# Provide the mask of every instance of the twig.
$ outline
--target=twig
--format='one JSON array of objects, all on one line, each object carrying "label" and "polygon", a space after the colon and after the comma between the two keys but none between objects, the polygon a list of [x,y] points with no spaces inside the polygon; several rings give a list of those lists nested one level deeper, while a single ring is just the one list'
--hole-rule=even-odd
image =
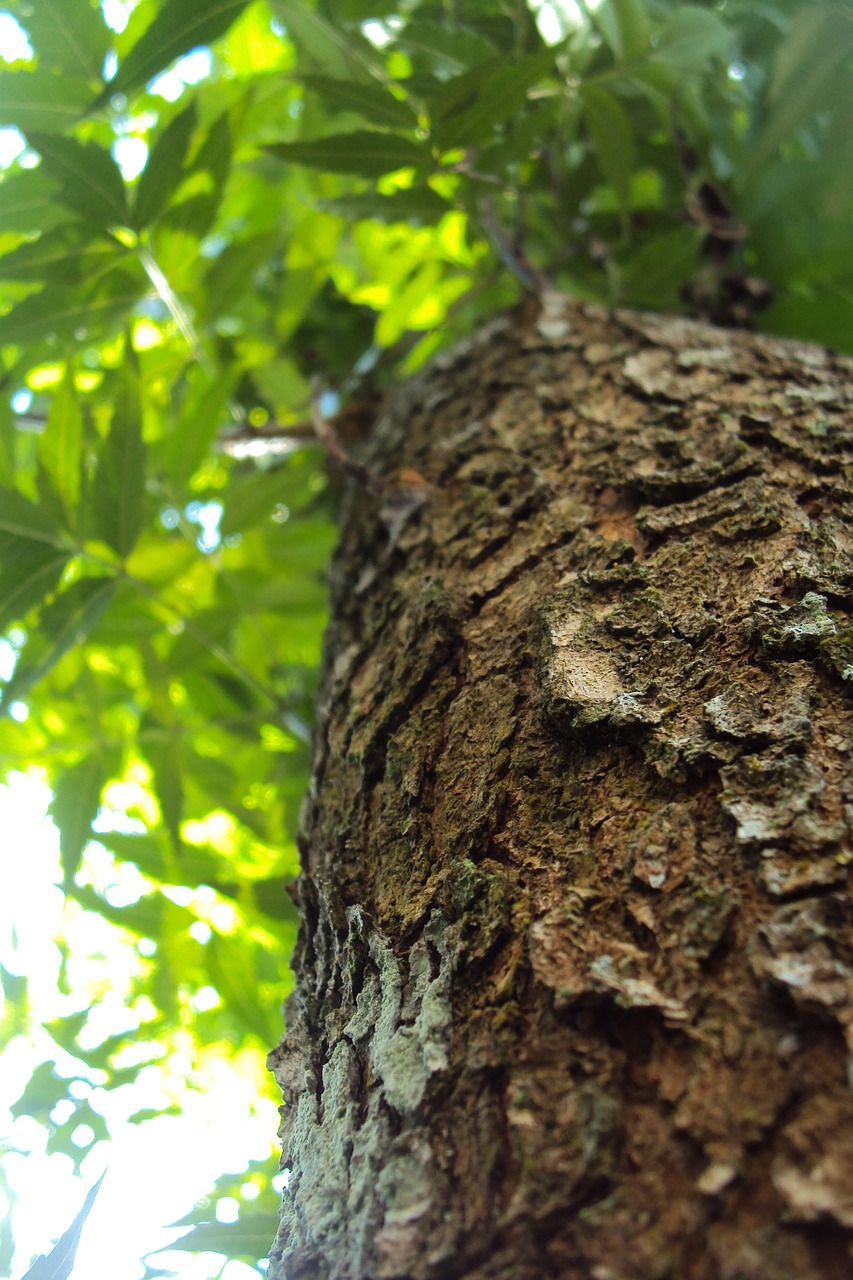
[{"label": "twig", "polygon": [[324,414],[319,403],[324,390],[317,375],[312,379],[311,418],[316,437],[323,446],[328,456],[339,465],[342,470],[353,478],[375,497],[380,495],[383,487],[380,479],[363,463],[354,457],[341,445],[332,422]]}]

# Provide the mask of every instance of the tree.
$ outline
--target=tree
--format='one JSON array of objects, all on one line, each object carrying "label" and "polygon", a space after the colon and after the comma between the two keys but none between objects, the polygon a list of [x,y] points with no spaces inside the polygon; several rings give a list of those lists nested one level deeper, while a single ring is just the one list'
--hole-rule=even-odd
[{"label": "tree", "polygon": [[300,938],[286,1040],[271,1060],[285,1092],[284,1149],[290,1172],[274,1277],[676,1277],[841,1277],[850,1267],[850,911],[847,887],[851,661],[849,523],[844,468],[850,464],[850,357],[670,318],[567,304],[551,296],[541,311],[509,317],[413,381],[377,428],[374,453],[403,504],[386,515],[374,494],[352,495],[336,560],[314,775],[304,829]]},{"label": "tree", "polygon": [[[125,995],[138,1024],[98,1039],[88,997],[51,1024],[53,1041],[18,1108],[49,1112],[65,1086],[52,1064],[66,1050],[81,1080],[125,1081],[127,1051],[179,1049],[199,1066],[205,1042],[230,1041],[252,1060],[275,1039],[296,913],[283,887],[296,868],[297,811],[306,776],[334,506],[341,510],[312,789],[304,811],[297,991],[274,1066],[289,1098],[291,1185],[272,1271],[282,1275],[838,1275],[848,1261],[846,1030],[844,692],[850,671],[843,385],[846,358],[707,325],[752,326],[853,350],[850,132],[843,114],[853,36],[847,4],[689,5],[663,0],[607,0],[593,8],[362,3],[137,3],[123,32],[87,0],[10,6],[31,44],[0,82],[2,120],[22,132],[0,187],[4,415],[0,421],[0,594],[8,657],[0,741],[6,772],[38,766],[52,786],[69,911],[110,919],[138,941]],[[108,1131],[97,1109],[72,1095],[64,1134]],[[25,977],[11,964],[2,976],[17,1028],[27,1030]],[[189,1246],[229,1248],[227,1230],[208,1223],[187,1236]],[[263,1250],[244,1219],[234,1254],[255,1260]],[[674,312],[665,322],[624,307]]]}]

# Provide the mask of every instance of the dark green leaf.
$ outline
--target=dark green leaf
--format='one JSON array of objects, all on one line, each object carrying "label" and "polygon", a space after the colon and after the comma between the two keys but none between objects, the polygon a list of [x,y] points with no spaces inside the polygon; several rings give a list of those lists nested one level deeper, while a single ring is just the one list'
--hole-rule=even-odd
[{"label": "dark green leaf", "polygon": [[119,374],[114,399],[114,410],[109,435],[101,448],[95,474],[93,500],[93,520],[98,534],[124,558],[129,554],[136,542],[143,523],[145,490],[145,453],[142,437],[142,421],[139,380],[136,370],[128,359]]},{"label": "dark green leaf", "polygon": [[99,834],[99,842],[123,859],[133,863],[146,875],[165,884],[177,884],[195,888],[202,884],[212,885],[221,877],[223,868],[221,862],[202,849],[186,844],[182,845],[179,857],[175,857],[173,853],[166,854],[162,841],[153,835],[130,835],[114,832]]},{"label": "dark green leaf", "polygon": [[282,160],[335,173],[352,174],[374,177],[402,168],[427,164],[430,160],[429,153],[414,141],[397,134],[356,131],[349,133],[337,134],[314,140],[274,144],[265,149]]},{"label": "dark green leaf", "polygon": [[117,320],[127,316],[128,310],[135,304],[143,290],[141,282],[137,284],[127,275],[119,273],[113,282],[114,291],[105,296],[93,299],[84,287],[47,289],[26,298],[0,318],[0,344],[11,343],[23,345],[44,341],[50,342],[73,338],[79,341],[92,338],[103,327],[109,327]]},{"label": "dark green leaf", "polygon": [[469,28],[425,20],[413,19],[396,36],[396,45],[411,52],[430,55],[437,66],[451,70],[463,71],[478,64],[492,59],[500,52],[489,40]]},{"label": "dark green leaf", "polygon": [[268,1255],[277,1230],[277,1214],[273,1211],[265,1214],[251,1213],[242,1214],[235,1223],[208,1222],[195,1226],[170,1247],[197,1252],[210,1251],[224,1253],[228,1258],[245,1260],[254,1263]]},{"label": "dark green leaf", "polygon": [[260,998],[256,958],[259,947],[245,934],[237,945],[235,937],[226,939],[215,932],[206,949],[211,982],[246,1031],[259,1037],[263,1043],[271,1043],[280,1032],[276,1015]]},{"label": "dark green leaf", "polygon": [[[44,548],[34,543],[2,537],[0,541],[0,595],[2,599],[0,606],[0,627],[5,627],[11,622],[24,618],[31,608],[38,604],[55,589],[69,558],[67,553]],[[7,701],[4,697],[3,707],[7,708]]]},{"label": "dark green leaf", "polygon": [[467,147],[488,137],[496,125],[510,118],[524,105],[528,91],[553,69],[555,51],[547,49],[510,63],[498,58],[475,68],[451,81],[441,96],[433,100],[436,117],[432,133],[441,148]]},{"label": "dark green leaf", "polygon": [[38,629],[33,635],[4,692],[7,702],[22,699],[70,650],[87,638],[97,625],[114,594],[115,582],[110,577],[79,580],[63,591],[42,610]]},{"label": "dark green leaf", "polygon": [[66,206],[94,221],[96,225],[105,227],[128,224],[128,215],[124,183],[119,169],[109,152],[94,143],[83,144],[75,138],[61,138],[30,130],[27,136],[32,146],[40,153],[45,174],[59,185],[58,197]]},{"label": "dark green leaf", "polygon": [[208,454],[213,442],[225,426],[229,424],[229,404],[239,372],[233,365],[221,371],[212,379],[204,370],[196,368],[190,375],[190,388],[178,419],[165,444],[163,465],[171,481],[178,485],[185,483],[194,473]]},{"label": "dark green leaf", "polygon": [[200,46],[208,45],[222,35],[246,7],[248,0],[209,0],[203,5],[187,4],[186,0],[165,0],[145,32],[121,62],[115,75],[105,86],[93,105],[93,109],[99,108],[117,94],[125,95],[145,84],[183,55]]},{"label": "dark green leaf", "polygon": [[197,104],[193,103],[174,118],[159,137],[151,150],[137,188],[133,208],[132,222],[137,231],[147,227],[162,213],[172,195],[176,192],[184,176],[184,165],[190,141],[197,124]]},{"label": "dark green leaf", "polygon": [[50,513],[40,506],[35,505],[14,489],[0,490],[0,533],[11,534],[23,539],[30,539],[62,549],[67,535],[63,529],[57,527]]},{"label": "dark green leaf", "polygon": [[149,718],[144,723],[143,729],[148,731],[160,728],[161,732],[150,738],[145,747],[145,753],[153,771],[155,790],[165,825],[172,838],[175,849],[181,848],[182,843],[180,829],[184,814],[183,755],[180,737],[174,730],[170,733],[167,726],[158,726],[155,720]]},{"label": "dark green leaf", "polygon": [[318,95],[327,110],[341,110],[356,113],[371,123],[384,127],[395,128],[412,128],[416,122],[412,109],[388,90],[377,84],[348,80],[339,80],[326,75],[306,74],[300,78],[305,87]]},{"label": "dark green leaf", "polygon": [[321,207],[337,213],[353,221],[372,220],[386,223],[409,222],[416,225],[436,223],[452,207],[438,193],[425,184],[417,184],[384,196],[374,190],[346,195],[322,203]]},{"label": "dark green leaf", "polygon": [[73,1269],[75,1256],[83,1226],[92,1208],[105,1174],[103,1173],[87,1194],[82,1207],[71,1226],[62,1236],[47,1256],[37,1258],[24,1276],[22,1280],[66,1280]]},{"label": "dark green leaf", "polygon": [[0,486],[10,486],[14,484],[16,468],[15,450],[16,438],[15,421],[13,412],[7,400],[3,399],[0,402]]},{"label": "dark green leaf", "polygon": [[204,175],[204,190],[199,193],[194,193],[179,203],[166,209],[161,224],[201,237],[209,230],[221,202],[230,168],[232,151],[231,125],[228,114],[224,113],[213,122],[204,141],[188,166],[188,175]]},{"label": "dark green leaf", "polygon": [[163,454],[163,466],[173,484],[183,485],[201,465],[216,437],[231,421],[229,405],[240,370],[231,365],[211,378],[204,369],[191,370],[190,385],[178,418],[164,443]]},{"label": "dark green leaf", "polygon": [[733,52],[734,34],[717,14],[694,5],[685,5],[676,10],[662,28],[654,56],[678,68],[701,67],[714,57],[726,57]]},{"label": "dark green leaf", "polygon": [[104,762],[99,754],[93,752],[76,765],[63,772],[56,782],[49,811],[60,831],[60,851],[66,893],[70,892],[83,851],[92,837],[91,825],[98,813],[102,788],[106,780]]},{"label": "dark green leaf", "polygon": [[30,235],[54,226],[70,217],[69,213],[58,204],[56,196],[56,184],[52,182],[39,170],[30,170],[6,175],[0,184],[0,232],[15,231]]},{"label": "dark green leaf", "polygon": [[814,4],[799,9],[792,18],[789,33],[778,52],[768,94],[768,114],[758,139],[754,164],[758,169],[780,144],[790,139],[796,130],[809,123],[817,111],[844,100],[849,92],[849,79],[845,68],[853,47],[853,18],[835,4]]},{"label": "dark green leaf", "polygon": [[93,8],[88,0],[32,0],[23,19],[28,32],[41,69],[60,72],[63,76],[79,76],[91,81],[99,80],[102,72],[103,62],[109,47],[109,32],[98,7]]},{"label": "dark green leaf", "polygon": [[282,237],[278,229],[243,240],[237,241],[222,252],[207,272],[204,280],[205,294],[203,309],[204,319],[208,322],[231,310],[246,290],[251,290],[253,286],[253,276],[258,266],[269,259],[276,246],[283,257]]},{"label": "dark green leaf", "polygon": [[17,127],[29,137],[32,130],[52,134],[60,134],[71,127],[81,119],[91,94],[91,88],[86,81],[59,77],[44,71],[12,71],[5,69],[0,77],[0,125]]},{"label": "dark green leaf", "polygon": [[119,927],[144,937],[159,938],[163,936],[167,915],[171,924],[178,919],[186,929],[196,918],[185,910],[167,901],[158,893],[146,894],[135,902],[119,907],[113,905],[104,897],[88,886],[73,886],[70,891],[75,900],[85,909],[97,914]]},{"label": "dark green leaf", "polygon": [[644,0],[603,0],[602,4],[592,11],[593,20],[610,46],[617,61],[626,62],[642,56],[648,50],[651,28]]},{"label": "dark green leaf", "polygon": [[271,0],[271,7],[280,17],[300,54],[322,69],[324,73],[340,79],[350,79],[355,70],[373,65],[381,65],[375,53],[366,42],[330,21],[319,12],[298,0]]},{"label": "dark green leaf", "polygon": [[90,281],[106,270],[122,261],[128,252],[116,241],[99,235],[96,229],[74,222],[44,233],[37,240],[25,242],[7,254],[0,256],[0,279],[25,280],[64,285]]},{"label": "dark green leaf", "polygon": [[22,618],[54,590],[71,555],[71,550],[64,544],[68,533],[54,525],[50,513],[44,508],[35,506],[14,490],[0,491],[0,628]]},{"label": "dark green leaf", "polygon": [[218,653],[237,620],[232,609],[216,607],[197,613],[175,642],[169,658],[169,666],[177,673],[198,662],[204,656]]},{"label": "dark green leaf", "polygon": [[287,472],[287,467],[261,471],[242,478],[232,483],[225,496],[224,508],[220,526],[223,536],[239,531],[243,531],[264,520],[270,520],[275,507],[286,500],[285,488]]},{"label": "dark green leaf", "polygon": [[630,182],[635,160],[635,152],[632,125],[626,113],[612,93],[596,85],[583,85],[581,92],[586,123],[594,143],[601,168],[606,180],[613,189],[623,215],[623,220],[627,218],[630,194]]},{"label": "dark green leaf", "polygon": [[72,371],[67,369],[65,377],[55,395],[44,431],[39,439],[39,458],[53,485],[54,490],[61,500],[69,517],[76,513],[80,493],[82,440],[83,434],[82,416]]}]

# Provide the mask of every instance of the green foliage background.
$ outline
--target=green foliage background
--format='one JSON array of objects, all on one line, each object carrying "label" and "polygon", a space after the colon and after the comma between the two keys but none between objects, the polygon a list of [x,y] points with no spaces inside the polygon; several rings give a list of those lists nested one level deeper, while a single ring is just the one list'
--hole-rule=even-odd
[{"label": "green foliage background", "polygon": [[[127,0],[120,33],[91,0],[11,0],[5,8],[27,32],[33,55],[0,73],[0,125],[20,130],[22,149],[0,180],[0,617],[8,669],[0,709],[0,765],[5,776],[34,771],[52,786],[69,921],[91,912],[119,929],[139,959],[127,1001],[138,1025],[92,1046],[84,1031],[103,992],[89,991],[75,1012],[49,1026],[51,1044],[16,1108],[43,1119],[69,1088],[68,1067],[112,1090],[179,1045],[195,1054],[259,1055],[277,1041],[296,917],[284,886],[298,869],[294,835],[308,768],[313,692],[325,611],[324,569],[334,542],[333,499],[323,458],[310,436],[312,385],[329,411],[363,402],[525,291],[552,285],[589,299],[746,321],[758,312],[761,328],[853,350],[853,134],[849,119],[853,18],[851,0],[720,0],[716,3],[634,0],[529,7],[518,0],[237,0]],[[196,1226],[186,1244],[256,1261],[274,1231],[273,1197],[261,1172],[265,1198],[236,1226]],[[30,1035],[25,974],[4,970],[5,1036]],[[80,1158],[68,1137],[82,1120],[107,1137],[106,1121],[83,1099],[50,1141]],[[135,892],[116,895],[133,869]],[[219,993],[200,1010],[199,991]]]}]

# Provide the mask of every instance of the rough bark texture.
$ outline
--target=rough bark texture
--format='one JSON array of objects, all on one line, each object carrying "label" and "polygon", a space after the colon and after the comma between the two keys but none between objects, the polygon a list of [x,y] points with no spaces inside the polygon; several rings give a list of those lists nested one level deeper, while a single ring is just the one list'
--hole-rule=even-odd
[{"label": "rough bark texture", "polygon": [[314,779],[304,818],[301,934],[286,1038],[271,1059],[285,1094],[283,1148],[291,1176],[269,1275],[277,1280],[543,1280],[812,1280],[853,1275],[853,959],[851,693],[853,677],[853,417],[846,385],[853,363],[815,348],[646,315],[607,312],[550,298],[538,313],[505,319],[404,387],[378,426],[371,455],[389,481],[386,503],[349,491],[336,563]]}]

